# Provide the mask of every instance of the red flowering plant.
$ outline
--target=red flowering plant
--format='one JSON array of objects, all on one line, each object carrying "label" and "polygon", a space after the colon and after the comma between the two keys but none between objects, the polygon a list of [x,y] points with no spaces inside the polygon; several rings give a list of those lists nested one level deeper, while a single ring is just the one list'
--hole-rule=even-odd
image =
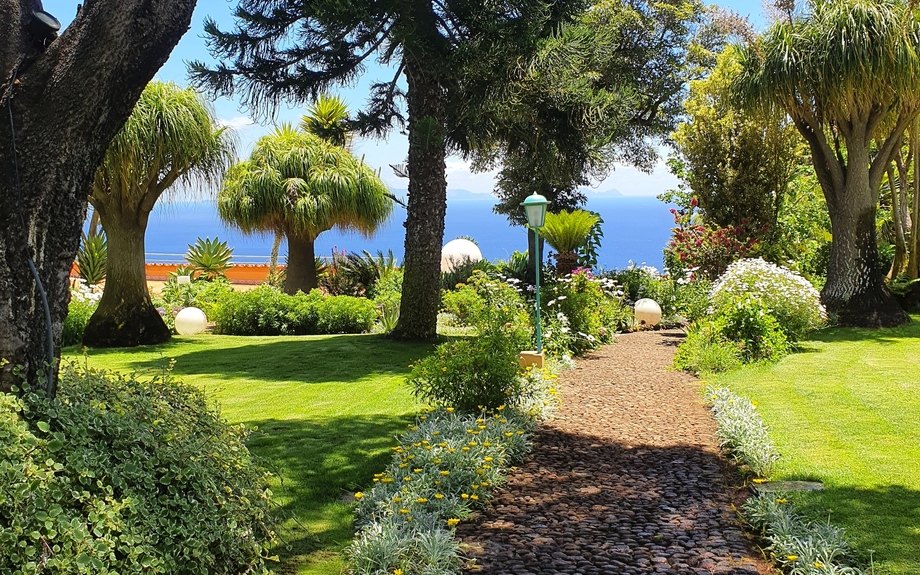
[{"label": "red flowering plant", "polygon": [[671,209],[676,226],[672,231],[672,238],[664,250],[665,265],[671,277],[693,279],[700,278],[712,281],[723,273],[732,262],[755,255],[761,243],[758,236],[769,230],[756,230],[746,219],[739,225],[723,227],[702,223],[702,217],[697,213],[698,203],[697,198],[692,198],[688,209]]}]

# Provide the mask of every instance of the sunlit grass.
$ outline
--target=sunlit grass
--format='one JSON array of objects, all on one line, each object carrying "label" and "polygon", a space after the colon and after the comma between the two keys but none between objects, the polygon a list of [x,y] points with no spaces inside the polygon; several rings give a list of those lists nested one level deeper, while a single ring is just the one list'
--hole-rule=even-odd
[{"label": "sunlit grass", "polygon": [[341,549],[352,539],[352,507],[346,500],[350,492],[369,483],[371,477],[388,463],[395,435],[404,430],[418,406],[403,382],[410,364],[429,352],[430,346],[396,343],[377,335],[349,335],[294,337],[245,337],[204,335],[174,338],[170,344],[134,349],[88,350],[85,355],[74,348],[66,349],[64,357],[93,367],[160,374],[174,359],[173,376],[202,387],[219,403],[226,419],[257,427],[248,443],[253,452],[265,459],[282,480],[273,488],[283,522],[280,534],[285,543],[278,551],[283,560],[276,573],[335,574],[342,572]]},{"label": "sunlit grass", "polygon": [[920,318],[914,317],[913,324],[887,330],[827,329],[802,345],[802,350],[775,364],[746,368],[709,381],[726,386],[756,402],[782,456],[773,479],[803,479],[823,481],[825,490],[804,495],[805,509],[811,516],[846,528],[852,543],[866,562],[872,553],[879,573],[920,574],[920,390],[920,373],[917,368],[920,355]]}]

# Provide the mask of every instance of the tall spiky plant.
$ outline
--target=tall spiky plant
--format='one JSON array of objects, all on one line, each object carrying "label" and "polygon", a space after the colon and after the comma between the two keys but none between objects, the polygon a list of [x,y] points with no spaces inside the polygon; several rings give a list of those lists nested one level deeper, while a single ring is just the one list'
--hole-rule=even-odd
[{"label": "tall spiky plant", "polygon": [[559,276],[569,275],[578,265],[577,250],[585,244],[589,234],[598,222],[599,218],[596,214],[583,210],[566,211],[564,210],[558,213],[547,213],[545,223],[540,233],[556,251],[556,271]]},{"label": "tall spiky plant", "polygon": [[161,343],[170,339],[170,332],[151,302],[146,281],[144,237],[150,212],[163,194],[184,189],[205,189],[217,183],[236,154],[232,133],[219,125],[211,108],[194,90],[167,83],[154,81],[147,86],[128,121],[109,146],[102,165],[97,171],[89,200],[99,217],[107,237],[108,253],[105,289],[97,309],[84,330],[84,344],[95,347],[130,346]]},{"label": "tall spiky plant", "polygon": [[388,189],[372,170],[341,147],[334,146],[315,136],[298,130],[288,125],[283,125],[258,141],[250,158],[233,166],[229,171],[218,196],[218,212],[222,219],[248,234],[283,231],[287,238],[289,251],[284,290],[292,294],[300,290],[307,292],[317,286],[314,243],[317,236],[333,227],[356,231],[369,237],[389,216],[393,209]]},{"label": "tall spiky plant", "polygon": [[833,241],[827,279],[822,295],[823,303],[840,324],[869,327],[893,326],[910,320],[887,290],[877,268],[876,211],[882,179],[899,148],[905,131],[920,114],[920,19],[915,3],[901,0],[810,0],[806,10],[780,19],[752,43],[737,52],[741,71],[732,88],[737,101],[750,108],[777,108],[788,114],[810,147],[816,175],[825,196],[832,225]]},{"label": "tall spiky plant", "polygon": [[343,99],[336,95],[322,94],[311,104],[307,107],[306,114],[301,115],[300,128],[306,132],[314,135],[334,145],[349,148],[352,140],[348,119],[348,108]]}]

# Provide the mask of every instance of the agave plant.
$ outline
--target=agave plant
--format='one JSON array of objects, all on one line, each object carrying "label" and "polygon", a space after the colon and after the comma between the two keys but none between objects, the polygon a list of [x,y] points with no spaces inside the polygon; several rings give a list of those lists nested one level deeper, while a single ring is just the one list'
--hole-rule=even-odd
[{"label": "agave plant", "polygon": [[107,252],[107,242],[105,234],[100,232],[100,233],[83,234],[80,248],[77,253],[77,261],[80,277],[90,285],[94,285],[99,283],[105,279],[106,274]]},{"label": "agave plant", "polygon": [[185,257],[191,268],[204,279],[211,280],[221,277],[225,277],[225,272],[234,265],[231,262],[233,249],[228,247],[227,242],[221,242],[217,236],[213,241],[209,238],[203,239],[199,237],[194,245],[189,245],[189,249]]},{"label": "agave plant", "polygon": [[555,255],[557,274],[563,276],[570,274],[578,265],[578,259],[577,250],[583,246],[599,218],[596,214],[582,210],[564,211],[557,214],[547,213],[544,226],[539,232],[556,251]]}]

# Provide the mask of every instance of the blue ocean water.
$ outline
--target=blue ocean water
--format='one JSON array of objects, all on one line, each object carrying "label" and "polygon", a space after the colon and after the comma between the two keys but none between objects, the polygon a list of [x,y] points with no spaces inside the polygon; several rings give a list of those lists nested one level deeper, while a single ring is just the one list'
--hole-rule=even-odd
[{"label": "blue ocean water", "polygon": [[[599,253],[599,265],[606,269],[623,268],[631,262],[662,268],[662,250],[669,239],[673,221],[668,205],[652,197],[637,197],[589,196],[587,208],[602,214],[604,236]],[[234,248],[234,259],[239,263],[263,263],[268,261],[273,240],[273,236],[244,236],[237,230],[229,228],[219,220],[213,202],[159,203],[151,214],[146,235],[147,262],[180,262],[189,245],[199,237],[218,237]],[[490,195],[480,199],[449,199],[445,224],[445,242],[460,236],[473,237],[486,259],[505,259],[515,250],[526,251],[527,243],[525,228],[509,225],[505,217],[491,212],[494,204]],[[316,255],[330,255],[333,249],[359,252],[366,250],[373,254],[390,250],[401,260],[404,249],[404,232],[405,210],[398,206],[391,218],[370,240],[357,234],[331,230],[320,235],[316,242]],[[282,245],[281,255],[286,254],[286,246]]]}]

